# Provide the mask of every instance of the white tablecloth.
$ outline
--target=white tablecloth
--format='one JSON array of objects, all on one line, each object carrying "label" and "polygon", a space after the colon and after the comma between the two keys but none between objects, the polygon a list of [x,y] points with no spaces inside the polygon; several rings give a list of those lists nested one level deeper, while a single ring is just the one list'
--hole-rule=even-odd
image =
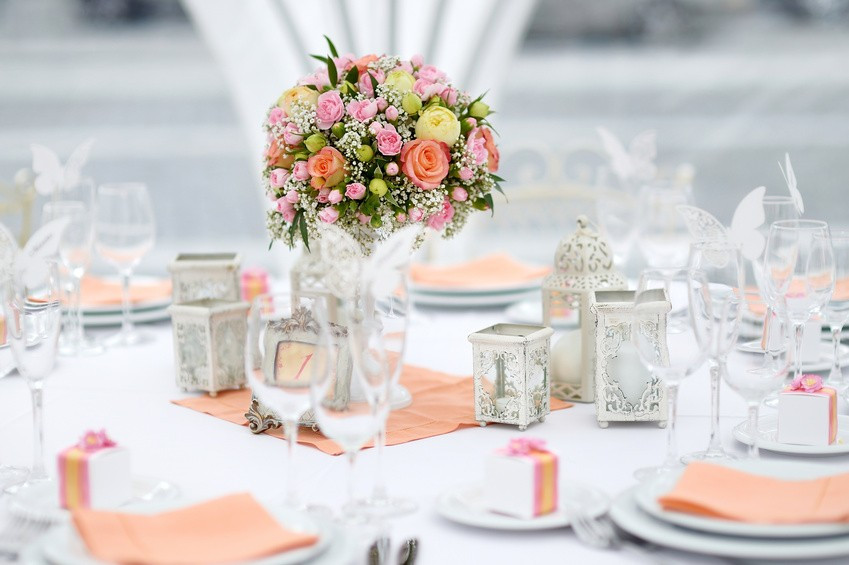
[{"label": "white tablecloth", "polygon": [[[105,428],[118,441],[132,450],[134,473],[176,482],[186,499],[199,500],[237,491],[249,491],[266,500],[282,496],[286,446],[279,438],[252,435],[246,428],[171,404],[170,400],[185,396],[174,384],[174,367],[170,324],[143,325],[154,340],[141,346],[111,350],[101,356],[77,358],[61,357],[45,388],[45,434],[48,469],[54,473],[56,452],[77,441],[84,430]],[[521,433],[509,425],[470,429],[388,448],[384,464],[391,492],[416,499],[420,508],[415,514],[391,521],[391,534],[396,544],[410,535],[419,538],[421,564],[512,563],[629,563],[636,558],[627,552],[594,550],[582,545],[568,528],[541,532],[499,532],[462,526],[443,519],[435,512],[436,495],[455,484],[476,482],[482,477],[484,456]],[[545,439],[561,456],[561,480],[581,481],[615,495],[635,483],[631,475],[636,468],[660,463],[664,455],[666,432],[653,424],[613,424],[606,430],[596,425],[593,404],[578,404],[573,408],[552,413],[543,424],[532,425],[524,434]],[[504,318],[502,311],[490,310],[468,313],[425,311],[418,313],[410,331],[408,362],[459,375],[471,375],[471,348],[466,335]],[[28,388],[19,376],[0,379],[0,461],[28,466],[31,455],[31,421]],[[347,465],[344,457],[333,457],[306,446],[297,447],[301,494],[306,501],[337,507],[345,498]],[[705,448],[709,429],[709,385],[705,368],[682,384],[678,439],[683,453]],[[722,434],[726,448],[743,456],[745,449],[731,438],[731,428],[744,417],[745,405],[731,390],[722,389]],[[372,449],[359,457],[357,475],[360,494],[367,494],[375,457]],[[836,472],[849,470],[849,457],[818,458]],[[664,550],[665,563],[694,563],[696,556]],[[360,563],[366,552],[351,558]],[[764,457],[782,457],[764,452]]]}]

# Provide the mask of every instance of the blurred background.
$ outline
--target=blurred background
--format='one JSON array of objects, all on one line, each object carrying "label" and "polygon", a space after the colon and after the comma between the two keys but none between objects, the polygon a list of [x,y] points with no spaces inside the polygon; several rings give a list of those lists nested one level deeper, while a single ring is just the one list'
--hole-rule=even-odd
[{"label": "blurred background", "polygon": [[[541,0],[530,3],[511,59],[475,82],[490,83],[503,159],[502,172],[511,195],[541,187],[562,192],[565,208],[548,208],[546,240],[523,254],[530,259],[550,261],[558,238],[573,231],[576,213],[593,214],[592,193],[600,145],[594,128],[602,124],[627,142],[643,129],[657,129],[660,166],[671,170],[685,163],[692,168],[695,202],[728,224],[736,204],[751,188],[766,184],[769,194],[787,194],[777,162],[789,150],[806,202],[805,216],[847,225],[846,193],[849,179],[849,0]],[[30,142],[51,146],[64,160],[84,138],[97,138],[86,172],[99,181],[146,181],[154,199],[158,224],[157,250],[145,259],[141,272],[160,272],[178,251],[231,250],[242,252],[245,264],[278,267],[287,261],[277,250],[269,253],[258,173],[261,161],[246,134],[261,123],[247,124],[234,95],[233,77],[216,57],[216,48],[198,26],[190,3],[173,0],[0,0],[0,182],[7,191],[17,170],[31,165]],[[481,255],[500,243],[467,236],[451,246],[453,255]],[[280,93],[304,72],[294,67],[289,75],[272,77]],[[480,1],[482,18],[506,6],[503,0]],[[495,217],[509,218],[511,204],[498,202]],[[404,46],[398,54],[408,57],[421,49]],[[295,2],[280,0],[286,8],[295,8]]]}]

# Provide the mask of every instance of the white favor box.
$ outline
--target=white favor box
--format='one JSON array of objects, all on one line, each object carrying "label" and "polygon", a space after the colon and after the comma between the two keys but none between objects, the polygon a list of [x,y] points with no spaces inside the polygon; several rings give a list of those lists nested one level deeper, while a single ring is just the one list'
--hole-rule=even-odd
[{"label": "white favor box", "polygon": [[[63,508],[84,507],[99,509],[113,509],[131,500],[133,496],[130,454],[126,448],[116,446],[100,449],[92,453],[87,453],[85,462],[86,470],[85,474],[77,473],[69,475],[66,459],[69,449],[59,454],[60,503]],[[87,502],[84,496],[83,491],[87,491]],[[82,478],[87,475],[87,482]]]},{"label": "white favor box", "polygon": [[[536,480],[535,462],[530,457],[501,454],[492,454],[487,457],[485,465],[484,504],[487,510],[524,519],[530,519],[536,516],[556,510],[557,500],[557,469],[556,465],[552,485],[537,485]],[[538,489],[549,488],[554,490],[554,507],[546,512],[536,513],[535,502]]]},{"label": "white favor box", "polygon": [[799,391],[783,391],[779,394],[778,413],[778,442],[789,444],[818,446],[831,445],[836,437],[837,426],[836,417],[836,396],[828,396],[823,390],[817,393],[810,393]]}]

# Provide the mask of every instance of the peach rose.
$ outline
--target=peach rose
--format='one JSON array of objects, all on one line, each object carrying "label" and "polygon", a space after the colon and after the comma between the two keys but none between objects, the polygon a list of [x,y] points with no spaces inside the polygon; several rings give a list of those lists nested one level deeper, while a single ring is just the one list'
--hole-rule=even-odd
[{"label": "peach rose", "polygon": [[333,187],[340,183],[343,179],[346,173],[345,168],[345,160],[342,154],[336,148],[325,146],[317,153],[309,158],[307,162],[307,170],[315,182],[314,186],[318,185],[321,187]]},{"label": "peach rose", "polygon": [[489,172],[496,172],[499,166],[500,154],[493,137],[492,133],[489,128],[481,127],[478,131],[477,136],[484,138],[484,144],[488,154],[487,164]]},{"label": "peach rose", "polygon": [[360,73],[362,73],[368,68],[368,64],[378,60],[378,56],[374,54],[370,54],[357,59],[354,63]]},{"label": "peach rose", "polygon": [[450,153],[449,147],[444,143],[432,140],[416,139],[405,144],[400,153],[401,168],[413,184],[425,190],[430,190],[438,187],[449,171]]},{"label": "peach rose", "polygon": [[286,153],[283,148],[276,139],[272,139],[266,151],[265,157],[267,167],[276,167],[289,168],[292,164],[294,160],[293,156]]}]

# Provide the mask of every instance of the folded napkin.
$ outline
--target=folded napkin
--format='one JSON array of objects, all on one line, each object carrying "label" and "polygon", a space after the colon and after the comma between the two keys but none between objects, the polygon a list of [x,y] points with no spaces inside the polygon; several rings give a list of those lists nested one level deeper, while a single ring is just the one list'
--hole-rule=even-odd
[{"label": "folded napkin", "polygon": [[[86,306],[95,306],[118,305],[122,304],[122,287],[120,282],[92,276],[83,277],[81,285],[81,305]],[[169,298],[172,288],[170,279],[158,279],[154,281],[131,281],[130,292],[130,299],[133,304]]]},{"label": "folded napkin", "polygon": [[849,522],[849,473],[807,480],[782,480],[749,473],[710,463],[693,462],[687,467],[672,490],[657,500],[663,509],[743,522],[773,524],[787,524]]},{"label": "folded napkin", "polygon": [[180,565],[234,562],[264,557],[314,544],[319,539],[315,535],[290,531],[284,528],[248,493],[230,495],[185,508],[153,515],[145,515],[84,509],[77,509],[72,512],[72,520],[90,553],[97,559],[110,562],[155,565]]},{"label": "folded napkin", "polygon": [[[757,287],[750,286],[745,288],[745,292],[748,308],[754,315],[762,317],[766,312],[766,306],[761,298]],[[835,281],[835,284],[832,299],[837,300],[845,300],[849,299],[849,278],[842,278]],[[803,283],[799,281],[794,281],[790,287],[790,291],[798,290],[802,290]]]},{"label": "folded napkin", "polygon": [[419,264],[413,264],[410,270],[411,280],[416,284],[459,288],[468,287],[476,287],[499,286],[526,282],[541,278],[552,270],[548,267],[529,266],[517,261],[506,254],[494,254],[476,260],[448,266],[435,266]]}]

